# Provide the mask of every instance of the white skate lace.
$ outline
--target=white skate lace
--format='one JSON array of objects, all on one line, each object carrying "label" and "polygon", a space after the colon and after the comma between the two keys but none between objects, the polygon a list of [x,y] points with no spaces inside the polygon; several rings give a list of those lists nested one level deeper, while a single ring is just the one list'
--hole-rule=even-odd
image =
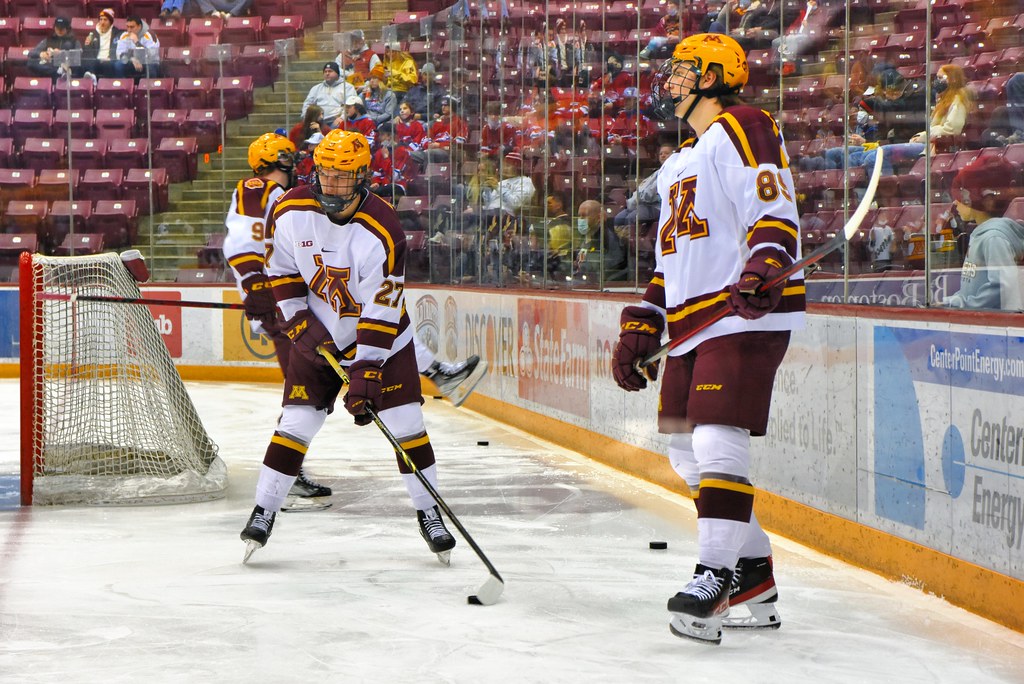
[{"label": "white skate lace", "polygon": [[439,365],[439,372],[444,375],[453,375],[462,371],[466,366],[466,360],[458,363],[440,362]]},{"label": "white skate lace", "polygon": [[254,517],[251,526],[264,531],[268,531],[273,519],[273,513],[267,512],[262,513],[257,513]]},{"label": "white skate lace", "polygon": [[717,595],[722,580],[716,576],[709,570],[705,570],[703,575],[696,575],[686,587],[683,593],[692,595],[703,601],[712,599]]},{"label": "white skate lace", "polygon": [[431,539],[446,535],[447,531],[440,519],[434,511],[424,511],[423,527]]}]

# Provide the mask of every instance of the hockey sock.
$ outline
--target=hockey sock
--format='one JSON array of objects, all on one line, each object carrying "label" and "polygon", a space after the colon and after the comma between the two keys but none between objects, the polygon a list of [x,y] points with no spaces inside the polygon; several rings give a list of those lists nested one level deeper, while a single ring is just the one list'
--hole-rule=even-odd
[{"label": "hockey sock", "polygon": [[296,479],[297,475],[290,475],[279,472],[266,465],[262,464],[256,490],[255,503],[265,509],[272,512],[279,512],[290,490]]},{"label": "hockey sock", "polygon": [[695,456],[700,472],[698,518],[699,562],[714,568],[733,568],[740,557],[740,550],[748,536],[753,507],[754,490],[747,477],[749,470],[749,432],[739,428],[717,425],[700,425],[695,428],[692,441]]},{"label": "hockey sock", "polygon": [[688,485],[690,492],[690,497],[696,501],[698,495],[700,476],[692,445],[692,433],[676,433],[671,435],[669,443],[668,454],[670,464],[675,471]]},{"label": "hockey sock", "polygon": [[414,335],[414,349],[416,357],[417,368],[419,373],[424,373],[430,368],[434,361],[434,354],[425,344],[420,341],[418,337]]},{"label": "hockey sock", "polygon": [[746,538],[740,549],[739,558],[755,558],[766,557],[772,555],[771,543],[768,537],[759,524],[756,515],[752,512]]},{"label": "hockey sock", "polygon": [[[415,509],[420,510],[426,510],[434,506],[436,502],[423,485],[412,473],[403,473],[402,478],[408,493]],[[431,465],[425,468],[419,469],[421,473],[436,491],[437,489],[437,480],[436,465]]]}]

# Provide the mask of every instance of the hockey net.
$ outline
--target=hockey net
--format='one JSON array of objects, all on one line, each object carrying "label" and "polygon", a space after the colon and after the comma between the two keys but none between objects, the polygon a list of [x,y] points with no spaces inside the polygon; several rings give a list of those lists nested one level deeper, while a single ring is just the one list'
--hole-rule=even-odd
[{"label": "hockey net", "polygon": [[227,471],[203,425],[146,306],[123,303],[79,301],[77,296],[140,297],[140,290],[117,254],[59,257],[23,254],[21,264],[22,502],[50,504],[147,504],[192,502],[224,497]]}]

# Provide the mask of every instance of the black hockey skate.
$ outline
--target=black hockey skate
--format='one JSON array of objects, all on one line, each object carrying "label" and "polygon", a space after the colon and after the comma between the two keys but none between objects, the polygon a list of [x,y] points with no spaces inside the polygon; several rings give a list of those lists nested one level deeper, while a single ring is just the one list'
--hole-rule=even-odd
[{"label": "black hockey skate", "polygon": [[332,492],[331,488],[312,480],[305,474],[304,469],[301,469],[297,478],[289,491],[289,496],[295,496],[304,498],[323,497],[331,496]]},{"label": "black hockey skate", "polygon": [[442,396],[449,399],[454,406],[461,406],[487,372],[487,363],[481,361],[478,355],[474,355],[459,363],[441,363],[436,361],[422,374],[434,382]]},{"label": "black hockey skate", "polygon": [[729,610],[729,592],[732,581],[732,571],[725,569],[712,569],[697,563],[693,578],[686,588],[668,600],[668,609],[673,615],[670,624],[670,630],[674,635],[709,644],[717,644],[721,643],[723,617]]},{"label": "black hockey skate", "polygon": [[417,511],[417,516],[420,527],[420,532],[431,551],[435,553],[442,564],[449,566],[451,550],[456,545],[456,541],[444,525],[437,506],[433,507],[424,511]]},{"label": "black hockey skate", "polygon": [[738,561],[732,580],[729,599],[730,607],[729,611],[723,619],[723,626],[727,628],[746,629],[778,629],[781,625],[781,620],[775,605],[778,597],[778,593],[774,579],[772,557],[742,558]]},{"label": "black hockey skate", "polygon": [[247,562],[255,551],[265,545],[271,535],[276,514],[256,505],[252,512],[246,526],[240,534],[240,538],[246,542],[246,550],[243,559],[243,564]]}]

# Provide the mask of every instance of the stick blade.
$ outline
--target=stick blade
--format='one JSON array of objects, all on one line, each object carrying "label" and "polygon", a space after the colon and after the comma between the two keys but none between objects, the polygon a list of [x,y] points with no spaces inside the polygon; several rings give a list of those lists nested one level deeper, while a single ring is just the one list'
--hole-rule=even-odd
[{"label": "stick blade", "polygon": [[[504,582],[498,577],[491,575],[480,588],[474,596],[470,597],[472,603],[478,603],[481,605],[492,605],[497,602],[504,590]],[[477,601],[472,601],[473,597]]]},{"label": "stick blade", "polygon": [[448,397],[454,407],[459,407],[466,401],[475,388],[487,373],[488,366],[486,361],[481,360],[471,374],[460,384],[454,389],[449,397]]}]

